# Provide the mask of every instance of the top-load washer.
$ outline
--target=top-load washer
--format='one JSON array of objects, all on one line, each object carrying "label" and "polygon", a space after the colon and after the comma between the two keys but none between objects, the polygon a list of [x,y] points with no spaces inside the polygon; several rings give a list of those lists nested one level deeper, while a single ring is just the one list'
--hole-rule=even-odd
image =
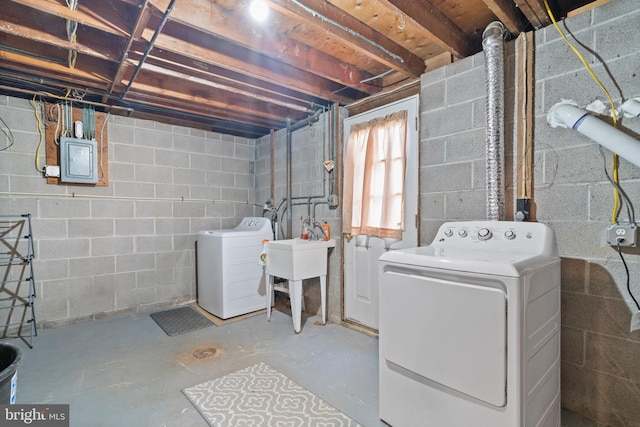
[{"label": "top-load washer", "polygon": [[225,319],[266,308],[266,288],[263,267],[258,261],[263,245],[262,241],[271,239],[272,231],[270,219],[261,217],[245,217],[236,228],[225,230],[208,230],[199,232],[197,240],[197,300],[199,306],[218,317]]},{"label": "top-load washer", "polygon": [[494,221],[448,222],[441,226],[431,245],[388,252],[379,257],[380,309],[379,336],[380,418],[394,427],[432,426],[437,427],[501,427],[560,426],[560,262],[553,230],[539,223]]}]

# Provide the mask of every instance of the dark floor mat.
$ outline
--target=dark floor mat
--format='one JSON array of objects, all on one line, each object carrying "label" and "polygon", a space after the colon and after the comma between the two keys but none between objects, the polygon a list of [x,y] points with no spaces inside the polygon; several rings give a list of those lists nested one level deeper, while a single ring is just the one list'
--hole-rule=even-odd
[{"label": "dark floor mat", "polygon": [[173,336],[189,332],[207,327],[213,325],[213,323],[190,306],[184,306],[173,309],[153,313],[149,315],[164,331],[168,336]]}]

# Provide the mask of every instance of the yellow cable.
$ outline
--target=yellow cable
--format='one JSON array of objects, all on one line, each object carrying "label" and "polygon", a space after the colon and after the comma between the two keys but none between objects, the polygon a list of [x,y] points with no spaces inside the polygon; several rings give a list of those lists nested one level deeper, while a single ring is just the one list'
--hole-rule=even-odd
[{"label": "yellow cable", "polygon": [[38,124],[38,129],[40,137],[35,156],[35,166],[37,171],[42,173],[46,172],[44,168],[40,168],[39,159],[39,155],[40,149],[42,145],[43,139],[42,122],[40,116],[38,112],[38,106],[36,102],[36,96],[35,94],[31,102],[34,109],[34,113]]},{"label": "yellow cable", "polygon": [[[572,43],[568,39],[558,24],[548,4],[547,0],[544,0],[544,4],[547,12],[556,29],[568,45],[578,57],[594,80],[604,92],[610,104],[612,115],[613,126],[617,128],[617,115],[614,103],[609,93],[602,83],[595,74],[584,57]],[[611,220],[612,224],[617,223],[617,219],[620,209],[619,195],[617,190],[614,186],[614,206]],[[618,176],[618,157],[616,153],[613,153],[613,180],[616,185],[619,181]]]}]

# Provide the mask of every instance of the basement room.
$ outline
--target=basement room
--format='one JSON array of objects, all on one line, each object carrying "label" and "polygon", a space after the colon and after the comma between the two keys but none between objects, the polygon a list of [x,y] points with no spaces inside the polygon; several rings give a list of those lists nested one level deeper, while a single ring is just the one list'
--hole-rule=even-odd
[{"label": "basement room", "polygon": [[640,253],[634,203],[640,201],[640,7],[636,0],[4,0],[0,22],[0,425],[120,427],[362,426],[367,427],[640,427]]}]

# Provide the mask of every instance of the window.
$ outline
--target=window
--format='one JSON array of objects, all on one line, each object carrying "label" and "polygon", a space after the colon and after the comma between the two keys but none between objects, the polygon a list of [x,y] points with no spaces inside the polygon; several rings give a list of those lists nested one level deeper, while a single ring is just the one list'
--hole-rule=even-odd
[{"label": "window", "polygon": [[405,152],[407,119],[407,111],[403,110],[386,116],[353,126],[345,147],[343,203],[343,232],[357,235],[362,234],[385,238],[401,238],[403,226],[404,179],[406,160]]}]

